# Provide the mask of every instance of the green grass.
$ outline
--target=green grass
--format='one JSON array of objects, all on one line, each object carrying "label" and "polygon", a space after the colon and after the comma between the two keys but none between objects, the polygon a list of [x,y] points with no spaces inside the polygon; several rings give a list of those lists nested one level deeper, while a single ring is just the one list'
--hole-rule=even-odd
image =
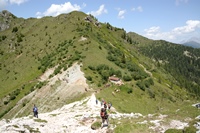
[{"label": "green grass", "polygon": [[[115,27],[111,30],[107,29],[107,25],[102,23],[100,28],[93,24],[84,21],[85,14],[81,12],[72,12],[72,13],[60,15],[56,17],[46,17],[39,19],[32,18],[26,19],[16,19],[12,21],[10,29],[0,32],[0,36],[5,35],[7,37],[0,45],[0,51],[5,52],[0,57],[0,94],[1,106],[0,115],[10,119],[21,107],[14,111],[12,111],[5,115],[9,111],[16,105],[19,100],[29,93],[38,82],[37,80],[43,73],[37,68],[42,65],[39,60],[48,55],[52,60],[53,66],[59,65],[63,65],[67,66],[76,61],[83,64],[81,70],[85,73],[85,77],[90,76],[93,81],[86,81],[93,90],[104,89],[96,95],[98,99],[104,98],[107,101],[111,101],[114,107],[120,112],[131,113],[140,113],[144,115],[157,113],[168,114],[170,118],[184,119],[185,116],[193,118],[198,115],[197,109],[190,106],[194,102],[194,98],[188,96],[188,94],[183,87],[182,90],[175,82],[172,89],[167,85],[174,81],[174,78],[162,68],[158,66],[151,60],[140,53],[136,46],[144,46],[151,43],[153,41],[133,33],[128,34],[133,37],[137,44],[127,44],[129,43],[120,37],[124,32],[124,30]],[[125,55],[125,59],[133,62],[144,72],[143,68],[138,65],[141,64],[153,74],[154,85],[150,85],[149,89],[155,96],[155,98],[151,98],[147,90],[143,91],[137,87],[135,79],[125,83],[127,87],[132,89],[132,93],[128,94],[127,90],[116,93],[115,98],[112,94],[115,88],[119,89],[121,87],[113,85],[109,88],[105,88],[100,75],[97,71],[93,71],[88,68],[89,65],[95,67],[101,64],[104,64],[115,70],[120,70],[123,75],[130,75],[129,71],[125,68],[123,69],[107,59],[109,49],[106,47],[111,46],[111,48],[120,50]],[[84,94],[73,97],[65,98],[68,99],[61,104],[58,97],[56,101],[59,107],[64,104],[67,104],[79,100],[88,95]],[[3,104],[6,98],[14,91],[23,87],[24,87],[17,96],[16,99],[12,100],[6,105]],[[136,127],[130,124],[119,126],[116,132],[121,131],[125,125],[127,131],[138,128],[137,133],[144,127]],[[66,45],[60,52],[56,51],[60,44],[67,41]],[[23,41],[18,43],[17,38],[17,34],[24,34]],[[80,54],[81,58],[77,60],[73,60],[77,50]],[[79,41],[82,35],[88,39],[84,41]],[[14,27],[18,27],[18,32],[14,33],[12,31]],[[57,83],[51,87],[56,88],[61,84]],[[29,104],[29,99],[22,104]],[[28,115],[28,113],[20,114],[18,116]],[[23,51],[20,55],[15,51]],[[73,42],[69,44],[70,40]],[[192,101],[185,101],[190,99]]]},{"label": "green grass", "polygon": [[40,119],[34,119],[35,122],[45,123],[49,122],[48,121]]},{"label": "green grass", "polygon": [[97,120],[99,121],[95,121],[91,126],[92,129],[95,130],[101,128],[101,121]]},{"label": "green grass", "polygon": [[[155,94],[155,98],[150,98],[148,94],[145,90],[145,92],[136,87],[133,87],[133,92],[129,94],[126,92],[122,91],[118,92],[115,96],[111,95],[115,88],[119,88],[118,86],[114,86],[114,85],[108,88],[105,88],[97,94],[97,98],[101,100],[101,98],[104,98],[108,103],[108,101],[112,102],[112,105],[120,112],[129,113],[133,112],[134,113],[140,113],[144,115],[158,113],[164,114],[168,114],[170,118],[175,118],[183,120],[183,119],[187,117],[194,118],[198,115],[198,111],[195,107],[191,106],[192,102],[193,101],[182,101],[175,97],[176,101],[177,102],[171,101],[170,94],[166,93],[166,96],[161,95],[165,90],[166,92],[166,88],[160,88],[161,86],[158,87],[156,82],[156,86],[152,86],[152,88]],[[173,91],[172,94],[173,96]]]},{"label": "green grass", "polygon": [[155,101],[150,99],[149,99],[147,94],[141,91],[140,89],[136,88],[132,88],[133,90],[133,92],[129,94],[125,91],[121,91],[115,94],[117,95],[113,96],[112,93],[116,87],[117,88],[120,89],[116,86],[111,86],[113,87],[103,89],[101,92],[102,93],[97,94],[97,98],[99,99],[104,98],[108,103],[108,101],[112,102],[112,104],[118,111],[128,113],[132,113],[130,112],[136,113],[140,113],[144,114],[153,113],[155,112],[155,105],[151,106],[148,106],[153,104],[151,103]]},{"label": "green grass", "polygon": [[127,132],[128,133],[141,133],[139,132],[145,133],[152,132],[149,128],[148,122],[147,124],[137,124],[138,121],[142,121],[139,119],[124,119],[124,118],[118,121],[118,120],[111,119],[110,122],[112,125],[116,125],[117,126],[114,130],[115,133]]}]

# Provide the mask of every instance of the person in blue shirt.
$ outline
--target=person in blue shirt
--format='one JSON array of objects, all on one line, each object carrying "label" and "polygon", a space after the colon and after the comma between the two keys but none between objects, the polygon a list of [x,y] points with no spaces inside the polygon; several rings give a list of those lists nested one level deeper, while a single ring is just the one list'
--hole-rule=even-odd
[{"label": "person in blue shirt", "polygon": [[34,117],[37,117],[38,119],[38,110],[35,104],[34,105],[33,109]]}]

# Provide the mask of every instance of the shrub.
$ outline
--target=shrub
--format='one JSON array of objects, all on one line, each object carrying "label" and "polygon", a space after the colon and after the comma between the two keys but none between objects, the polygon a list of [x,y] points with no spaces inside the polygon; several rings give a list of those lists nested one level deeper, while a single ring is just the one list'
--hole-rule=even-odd
[{"label": "shrub", "polygon": [[142,90],[145,91],[145,86],[143,82],[139,81],[135,84]]},{"label": "shrub", "polygon": [[86,79],[90,81],[92,81],[92,77],[90,76],[86,76]]},{"label": "shrub", "polygon": [[26,102],[23,102],[22,104],[23,108],[26,104]]},{"label": "shrub", "polygon": [[17,26],[16,28],[15,26],[12,31],[13,32],[17,32],[18,30]]},{"label": "shrub", "polygon": [[57,75],[59,73],[62,68],[63,67],[59,66],[54,70],[54,74]]},{"label": "shrub", "polygon": [[122,68],[125,68],[127,66],[123,63],[119,63],[119,65],[118,66]]},{"label": "shrub", "polygon": [[18,95],[20,94],[20,89],[16,89],[16,90],[9,94],[10,98],[10,100],[14,100],[17,96]]},{"label": "shrub", "polygon": [[38,89],[42,88],[43,85],[44,87],[45,83],[46,82],[39,82],[36,86],[36,88],[40,88]]},{"label": "shrub", "polygon": [[91,70],[95,70],[95,67],[89,65],[88,68]]},{"label": "shrub", "polygon": [[30,92],[33,92],[35,90],[34,87],[31,87],[30,90]]},{"label": "shrub", "polygon": [[121,87],[120,85],[120,90],[128,93],[128,94],[132,93],[133,90],[131,90],[133,89],[124,85],[122,85]]},{"label": "shrub", "polygon": [[155,98],[155,96],[154,92],[150,89],[148,89],[148,93],[150,97],[151,98]]},{"label": "shrub", "polygon": [[105,70],[109,70],[109,66],[108,66],[104,64],[100,64],[102,65],[98,65],[96,68],[97,71]]},{"label": "shrub", "polygon": [[65,64],[63,68],[64,71],[67,70],[67,66]]},{"label": "shrub", "polygon": [[72,61],[76,61],[80,59],[81,57],[81,55],[77,54],[76,54],[72,57]]},{"label": "shrub", "polygon": [[23,41],[21,36],[19,36],[18,35],[17,40],[18,43]]},{"label": "shrub", "polygon": [[118,77],[122,77],[122,74],[120,70],[118,70],[113,73]]},{"label": "shrub", "polygon": [[4,105],[7,105],[9,102],[10,101],[4,101]]},{"label": "shrub", "polygon": [[0,50],[0,55],[3,55],[4,53],[4,51],[2,50]]},{"label": "shrub", "polygon": [[153,79],[151,78],[149,79],[144,81],[145,87],[149,88],[151,85],[154,85]]},{"label": "shrub", "polygon": [[4,35],[2,36],[0,36],[0,41],[4,40],[8,37]]},{"label": "shrub", "polygon": [[112,56],[113,55],[108,55],[107,58],[109,61],[114,61],[112,62],[116,61],[116,57]]},{"label": "shrub", "polygon": [[131,73],[132,78],[135,80],[140,80],[144,79],[148,77],[148,76],[149,75],[144,72],[140,70],[139,71],[135,71]]},{"label": "shrub", "polygon": [[11,95],[10,98],[10,100],[13,100],[17,97],[15,95]]},{"label": "shrub", "polygon": [[126,75],[124,77],[123,75],[123,80],[126,81],[131,81],[132,79],[130,76]]},{"label": "shrub", "polygon": [[128,88],[127,92],[128,94],[132,93],[133,89],[132,91],[132,88]]},{"label": "shrub", "polygon": [[97,83],[99,84],[96,86],[101,87],[101,83]]},{"label": "shrub", "polygon": [[102,79],[105,81],[107,81],[108,77],[110,76],[108,71],[104,70],[101,72]]}]

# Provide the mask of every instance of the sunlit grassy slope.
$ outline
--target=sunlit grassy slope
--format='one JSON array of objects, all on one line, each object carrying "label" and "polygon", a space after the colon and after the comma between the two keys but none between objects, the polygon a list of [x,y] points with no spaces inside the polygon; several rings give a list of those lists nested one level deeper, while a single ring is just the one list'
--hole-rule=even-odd
[{"label": "sunlit grassy slope", "polygon": [[[170,114],[170,117],[184,119],[185,116],[194,118],[198,113],[190,105],[195,102],[195,97],[191,97],[186,90],[178,85],[172,75],[165,71],[162,67],[158,67],[153,61],[141,53],[137,46],[139,45],[144,46],[149,44],[153,41],[136,34],[130,34],[132,37],[132,43],[126,37],[126,32],[122,29],[112,26],[108,23],[101,23],[97,24],[97,19],[91,16],[92,23],[85,20],[86,14],[84,13],[75,11],[68,14],[63,14],[56,17],[45,17],[40,19],[32,18],[25,19],[21,18],[13,18],[10,28],[0,33],[0,36],[6,36],[6,39],[0,41],[0,108],[1,106],[0,115],[2,117],[10,111],[21,98],[33,91],[41,87],[46,83],[39,83],[38,78],[40,76],[49,68],[57,66],[66,70],[73,62],[78,62],[83,64],[82,70],[85,74],[85,76],[90,87],[98,91],[97,96],[98,99],[104,98],[107,101],[111,101],[116,109],[121,112],[133,113],[140,113],[144,115],[156,113]],[[106,79],[114,74],[117,75],[123,80],[124,84],[123,86],[117,86]],[[116,89],[121,90],[113,96],[112,93]],[[110,84],[110,87],[105,87],[105,84]],[[175,113],[177,109],[181,110]],[[77,98],[70,100],[73,101]],[[86,40],[80,40],[84,38]]]}]

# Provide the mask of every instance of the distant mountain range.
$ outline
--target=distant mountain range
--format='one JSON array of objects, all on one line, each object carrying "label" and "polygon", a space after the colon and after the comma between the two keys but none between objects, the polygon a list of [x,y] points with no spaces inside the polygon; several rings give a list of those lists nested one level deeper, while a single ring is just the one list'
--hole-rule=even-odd
[{"label": "distant mountain range", "polygon": [[188,41],[184,43],[183,44],[183,45],[190,46],[194,48],[200,48],[200,43],[199,43],[195,41]]},{"label": "distant mountain range", "polygon": [[194,48],[200,48],[200,38],[194,37],[191,38],[187,40],[185,40],[181,42],[179,43],[182,44],[186,46],[190,46]]},{"label": "distant mountain range", "polygon": [[[36,120],[42,124],[36,130],[32,124],[30,128],[27,122],[22,128],[26,130],[21,130],[21,126],[14,124],[14,131],[31,132],[39,132],[41,128],[47,127],[43,123],[49,124],[51,120],[47,121],[46,117],[41,114],[56,110],[67,104],[78,101],[87,96],[91,93],[95,93],[97,99],[100,100],[110,101],[115,109],[121,113],[139,113],[143,115],[156,114],[151,118],[158,117],[160,113],[167,115],[167,121],[162,120],[165,123],[176,120],[188,120],[189,129],[183,129],[187,132],[193,132],[194,125],[198,120],[195,119],[199,110],[193,109],[192,104],[197,103],[200,99],[200,48],[195,48],[183,45],[162,40],[152,40],[132,32],[127,33],[123,28],[115,27],[108,23],[100,23],[94,16],[85,14],[84,12],[74,11],[67,14],[62,14],[55,17],[47,16],[40,19],[34,18],[18,18],[7,10],[0,12],[0,114],[0,119],[9,119],[21,117],[29,117],[32,113],[32,108],[35,103],[39,110],[39,118]],[[113,132],[154,132],[149,129],[149,122],[145,122],[147,125],[139,127],[135,119],[125,118],[109,121],[112,125],[108,127],[116,127]],[[99,127],[101,126],[101,120],[86,119],[84,114],[88,115],[90,109],[83,110],[83,115],[76,114],[75,118],[82,121],[77,125],[86,125],[90,128],[89,122],[94,123]],[[54,120],[69,123],[71,128],[71,119],[63,118],[54,112],[49,116]],[[119,86],[110,81],[110,77],[120,80],[123,85]],[[146,117],[137,120],[142,121],[146,121],[150,119]],[[69,126],[61,124],[62,128],[68,130]],[[192,41],[200,42],[198,38],[191,38]],[[11,127],[3,124],[6,130]],[[31,116],[28,120],[32,119],[36,119]],[[79,79],[79,74],[83,74]],[[4,131],[1,127],[0,132]],[[189,42],[188,39],[183,42]],[[69,115],[65,109],[64,112]],[[2,123],[0,120],[0,128]],[[76,107],[72,106],[73,110]],[[98,110],[97,114],[101,113]],[[54,133],[55,127],[52,131]]]}]

